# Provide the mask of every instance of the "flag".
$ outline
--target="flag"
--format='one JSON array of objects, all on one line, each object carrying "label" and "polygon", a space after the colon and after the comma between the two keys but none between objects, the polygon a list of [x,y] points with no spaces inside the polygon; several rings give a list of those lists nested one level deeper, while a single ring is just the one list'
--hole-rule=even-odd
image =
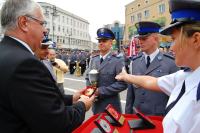
[{"label": "flag", "polygon": [[138,53],[137,52],[136,48],[138,40],[137,39],[133,37],[130,42],[128,50],[128,55],[129,57],[134,56]]}]

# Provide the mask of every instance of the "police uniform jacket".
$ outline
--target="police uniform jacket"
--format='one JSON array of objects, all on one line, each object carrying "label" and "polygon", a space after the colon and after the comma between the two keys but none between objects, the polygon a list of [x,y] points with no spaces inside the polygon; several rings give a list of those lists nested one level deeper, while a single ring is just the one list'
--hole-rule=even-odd
[{"label": "police uniform jacket", "polygon": [[87,85],[89,85],[88,75],[89,71],[93,69],[97,69],[99,73],[98,82],[98,86],[99,94],[98,101],[95,102],[92,109],[94,113],[94,114],[102,112],[104,112],[105,109],[108,104],[112,104],[119,112],[122,112],[121,107],[119,92],[120,92],[126,89],[127,86],[125,82],[115,80],[115,76],[118,74],[122,71],[122,67],[124,66],[124,62],[119,58],[114,55],[110,54],[108,54],[106,58],[100,65],[100,57],[99,55],[92,58],[90,62],[89,67],[87,71],[86,77]]},{"label": "police uniform jacket", "polygon": [[[129,85],[129,87],[127,93],[126,105],[125,109],[125,113],[130,114],[134,113],[133,112],[133,105],[145,114],[152,115],[164,115],[166,105],[168,100],[168,96],[166,94],[158,92],[147,90],[142,88],[138,88],[138,86],[133,85]],[[132,59],[131,67],[131,73],[134,75],[149,75],[154,77],[158,77],[176,72],[178,69],[174,62],[174,60],[172,56],[164,54],[160,52],[159,52],[151,63],[149,67],[147,69],[146,67],[145,56],[142,54]]]}]

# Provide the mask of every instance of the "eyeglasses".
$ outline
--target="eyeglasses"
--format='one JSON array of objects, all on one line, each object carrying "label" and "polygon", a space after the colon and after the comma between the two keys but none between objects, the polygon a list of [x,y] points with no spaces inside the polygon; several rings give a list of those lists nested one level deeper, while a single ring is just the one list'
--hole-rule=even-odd
[{"label": "eyeglasses", "polygon": [[34,17],[29,15],[24,15],[27,17],[35,21],[36,22],[37,22],[44,27],[46,27],[47,23],[47,21],[42,21]]}]

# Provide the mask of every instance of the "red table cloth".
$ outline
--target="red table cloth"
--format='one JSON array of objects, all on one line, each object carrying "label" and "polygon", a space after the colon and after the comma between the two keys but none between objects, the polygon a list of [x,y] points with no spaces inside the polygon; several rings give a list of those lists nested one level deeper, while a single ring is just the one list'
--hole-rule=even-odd
[{"label": "red table cloth", "polygon": [[[163,129],[162,124],[163,117],[157,116],[148,116],[153,122],[154,123],[156,127],[153,129],[136,130],[134,130],[134,133],[163,133]],[[94,124],[94,120],[100,115],[98,114],[96,115],[95,115],[90,118],[86,121],[79,127],[75,130],[74,129],[73,133],[88,133],[92,132],[93,129],[98,127]],[[136,119],[140,119],[135,115],[129,114],[123,114],[124,118],[125,116],[125,121],[123,126],[121,127],[116,127],[119,132],[120,133],[128,133],[130,132],[130,128],[128,124],[128,120]],[[102,113],[105,115],[108,115],[104,113]]]}]

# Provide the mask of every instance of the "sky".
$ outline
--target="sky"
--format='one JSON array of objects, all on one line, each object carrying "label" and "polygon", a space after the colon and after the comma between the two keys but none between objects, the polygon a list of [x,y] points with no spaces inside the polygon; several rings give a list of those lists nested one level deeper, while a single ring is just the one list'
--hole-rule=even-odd
[{"label": "sky", "polygon": [[96,33],[97,29],[102,27],[107,24],[111,24],[116,20],[123,24],[125,23],[125,5],[129,4],[131,2],[135,0],[35,0],[38,2],[47,2],[55,5],[76,15],[87,20],[90,24],[89,25],[89,32],[92,41],[96,42]]},{"label": "sky", "polygon": [[[57,6],[82,18],[87,20],[90,24],[89,25],[89,32],[92,41],[96,41],[96,33],[97,29],[102,27],[107,24],[111,24],[116,20],[123,24],[125,23],[125,5],[129,4],[130,3],[135,0],[36,0],[34,1],[41,2],[46,2]],[[3,3],[1,2],[5,0],[0,0],[0,3]]]}]

